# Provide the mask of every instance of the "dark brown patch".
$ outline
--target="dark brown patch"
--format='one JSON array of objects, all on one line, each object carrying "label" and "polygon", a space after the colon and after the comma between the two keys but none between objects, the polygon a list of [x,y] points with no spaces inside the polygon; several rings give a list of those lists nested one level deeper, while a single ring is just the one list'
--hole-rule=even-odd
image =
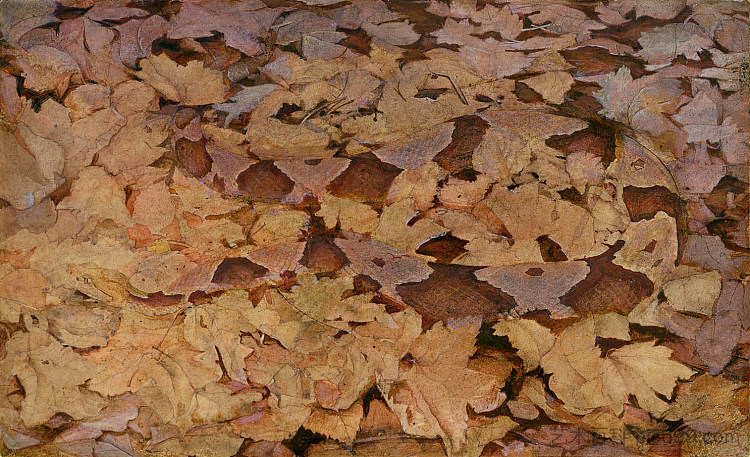
[{"label": "dark brown patch", "polygon": [[264,160],[252,165],[247,169],[239,174],[237,178],[237,183],[243,194],[249,198],[257,200],[280,200],[290,192],[294,186],[294,182],[276,167],[272,161]]},{"label": "dark brown patch", "polygon": [[586,200],[580,192],[575,188],[571,187],[558,191],[557,192],[563,200],[567,201],[580,206],[587,208],[586,204]]},{"label": "dark brown patch", "polygon": [[334,242],[334,237],[330,235],[314,235],[308,238],[300,264],[316,272],[334,272],[339,270],[347,264],[348,260],[343,252]]},{"label": "dark brown patch", "polygon": [[268,269],[245,258],[239,257],[237,258],[228,258],[223,260],[216,270],[211,283],[240,288],[245,285],[252,284],[259,278],[263,277],[268,273]]},{"label": "dark brown patch", "polygon": [[540,276],[544,274],[544,270],[541,268],[536,267],[532,267],[525,271],[525,275],[536,277]]},{"label": "dark brown patch", "polygon": [[627,312],[631,310],[643,299],[649,296],[653,291],[654,285],[644,274],[628,270],[612,263],[615,254],[625,243],[619,240],[615,245],[599,256],[586,259],[590,271],[586,278],[577,284],[560,299],[562,304],[572,308],[578,313],[585,314],[607,311]]},{"label": "dark brown patch", "polygon": [[[724,217],[729,210],[728,193],[733,193],[735,196],[744,193],[748,188],[748,184],[738,179],[731,176],[724,176],[704,200],[709,209],[713,212],[716,217]],[[748,203],[750,199],[747,197],[739,201],[735,200],[734,202],[736,210],[742,212],[746,215],[749,207]]]},{"label": "dark brown patch", "polygon": [[579,76],[588,76],[603,75],[616,72],[621,67],[625,66],[630,70],[634,79],[642,76],[646,73],[643,63],[634,57],[608,54],[608,51],[600,47],[590,46],[576,49],[560,51],[565,59],[576,67],[576,74]]},{"label": "dark brown patch", "polygon": [[178,162],[193,176],[198,178],[202,178],[211,171],[213,161],[207,152],[203,141],[195,142],[185,138],[181,138],[176,141],[174,148]]},{"label": "dark brown patch", "polygon": [[456,173],[465,170],[472,169],[472,153],[480,144],[485,132],[489,128],[489,124],[483,119],[475,115],[469,115],[460,117],[454,120],[454,129],[452,136],[451,143],[442,150],[434,157],[434,161],[443,168],[452,173]]},{"label": "dark brown patch", "polygon": [[601,354],[602,359],[611,351],[621,347],[629,343],[626,341],[614,338],[610,338],[596,337],[595,341],[595,345],[600,348]]},{"label": "dark brown patch", "polygon": [[497,317],[498,313],[505,313],[517,305],[512,297],[482,281],[477,280],[473,273],[479,268],[456,265],[430,264],[434,271],[427,280],[417,283],[406,284],[397,286],[397,291],[404,301],[415,309],[423,317],[423,327],[430,328],[435,322],[471,316],[480,316],[486,319]]},{"label": "dark brown patch", "polygon": [[418,90],[414,97],[415,98],[424,98],[433,100],[437,100],[439,96],[448,91],[448,89],[444,88],[439,88],[435,89],[422,89]]},{"label": "dark brown patch", "polygon": [[165,308],[179,304],[183,301],[184,297],[183,295],[166,295],[161,292],[157,292],[148,294],[148,298],[143,298],[129,295],[129,300],[136,302],[142,305],[154,308],[164,307]]},{"label": "dark brown patch", "polygon": [[366,275],[359,274],[353,278],[354,294],[360,294],[372,292],[376,292],[380,289],[381,285],[377,281]]},{"label": "dark brown patch", "polygon": [[522,318],[533,320],[539,324],[550,329],[555,335],[580,319],[575,317],[569,318],[552,318],[550,312],[547,310],[533,310],[523,314]]},{"label": "dark brown patch", "polygon": [[361,54],[367,54],[372,50],[371,39],[367,33],[360,28],[354,30],[346,30],[340,29],[348,35],[345,39],[339,42],[339,44],[347,47]]},{"label": "dark brown patch", "polygon": [[516,81],[515,88],[513,92],[520,101],[527,103],[544,103],[543,97],[538,93],[532,89],[526,84],[521,81]]},{"label": "dark brown patch", "polygon": [[608,166],[615,158],[616,138],[616,133],[613,129],[598,123],[592,122],[588,128],[573,133],[569,135],[554,136],[546,140],[546,145],[563,152],[567,155],[575,152],[586,151],[600,157],[604,166]]},{"label": "dark brown patch", "polygon": [[537,241],[539,245],[542,258],[545,262],[555,262],[568,260],[565,254],[559,244],[552,240],[548,236],[544,235],[537,238]]},{"label": "dark brown patch", "polygon": [[328,189],[331,193],[339,197],[352,198],[360,201],[379,202],[384,199],[394,178],[400,173],[401,169],[393,165],[382,162],[371,152],[353,157],[347,169],[343,172],[329,184]]},{"label": "dark brown patch", "polygon": [[424,243],[417,249],[416,253],[434,257],[438,263],[449,263],[459,256],[466,252],[464,247],[468,242],[449,234],[443,236],[431,239]]},{"label": "dark brown patch", "polygon": [[734,358],[723,371],[724,375],[738,380],[742,382],[746,382],[750,381],[750,345],[742,345],[737,348]]},{"label": "dark brown patch", "polygon": [[680,200],[678,196],[662,186],[654,186],[646,188],[642,188],[633,186],[626,186],[623,190],[623,199],[630,216],[632,222],[653,218],[659,211],[663,211],[675,219],[680,211]]}]

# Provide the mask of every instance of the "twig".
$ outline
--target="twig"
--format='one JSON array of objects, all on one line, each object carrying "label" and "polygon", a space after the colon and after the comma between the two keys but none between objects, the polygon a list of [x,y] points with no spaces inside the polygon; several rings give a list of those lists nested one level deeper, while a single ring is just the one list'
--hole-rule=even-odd
[{"label": "twig", "polygon": [[452,86],[454,90],[457,94],[460,100],[463,104],[468,105],[468,102],[464,94],[459,86],[458,86],[450,75],[433,71],[428,67],[428,71],[437,76],[444,77],[448,79]]},{"label": "twig", "polygon": [[328,324],[313,317],[298,307],[289,300],[281,291],[278,287],[274,287],[281,297],[293,308],[297,311],[302,314],[309,319],[317,323],[337,330],[342,330],[335,326]]},{"label": "twig", "polygon": [[546,24],[531,26],[533,27],[523,28],[522,27],[521,32],[524,32],[538,30],[545,30],[553,24],[551,23],[546,23]]}]

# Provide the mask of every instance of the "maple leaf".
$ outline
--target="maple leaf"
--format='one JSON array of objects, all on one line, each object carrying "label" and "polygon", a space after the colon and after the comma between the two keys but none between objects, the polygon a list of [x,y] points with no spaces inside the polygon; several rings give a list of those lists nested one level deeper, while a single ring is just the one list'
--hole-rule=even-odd
[{"label": "maple leaf", "polygon": [[[588,254],[594,245],[593,219],[587,210],[565,201],[552,199],[541,193],[539,185],[530,183],[511,191],[501,187],[495,187],[484,200],[485,204],[495,213],[517,241],[536,240],[541,236],[547,235],[559,245],[569,259],[578,259]],[[526,214],[523,208],[536,208],[532,215]]]},{"label": "maple leaf", "polygon": [[153,87],[168,99],[188,105],[202,105],[223,102],[225,98],[225,88],[222,75],[220,71],[205,68],[200,61],[190,61],[185,67],[172,60],[164,53],[157,56],[151,56],[139,62],[141,69],[136,75],[142,80]]},{"label": "maple leaf", "polygon": [[62,345],[42,329],[33,328],[28,332],[16,332],[5,344],[5,356],[0,362],[0,370],[5,385],[15,376],[24,390],[24,398],[21,403],[21,417],[25,425],[31,427],[43,424],[55,414],[61,412],[69,415],[75,420],[88,418],[98,413],[104,404],[103,400],[95,394],[79,387],[95,376],[96,366],[90,362],[83,359],[71,349]]},{"label": "maple leaf", "polygon": [[564,71],[555,71],[553,72],[545,73],[523,80],[523,82],[536,92],[540,94],[544,99],[554,104],[562,104],[565,100],[565,94],[573,84],[573,77],[568,73]]},{"label": "maple leaf", "polygon": [[203,353],[198,357],[207,367],[212,368],[220,362],[230,379],[245,382],[245,358],[252,353],[251,349],[241,344],[241,332],[249,333],[255,329],[243,314],[243,307],[249,307],[249,303],[238,298],[235,294],[227,293],[215,299],[210,303],[187,310],[185,314],[184,329],[185,340]]},{"label": "maple leaf", "polygon": [[511,344],[518,349],[519,356],[524,360],[524,367],[528,372],[534,369],[538,366],[542,356],[548,352],[554,345],[555,339],[550,330],[534,321],[526,319],[511,319],[507,320],[502,320],[493,325],[493,329],[497,335],[507,336]]},{"label": "maple leaf", "polygon": [[742,410],[738,403],[742,395],[746,395],[747,387],[739,385],[723,377],[704,374],[697,377],[692,383],[684,384],[679,387],[676,401],[666,412],[664,417],[668,420],[678,417],[694,430],[706,433],[718,433],[738,423],[747,417],[747,412]]},{"label": "maple leaf", "polygon": [[635,342],[611,351],[603,359],[595,343],[596,336],[608,337],[610,332],[597,331],[594,318],[589,318],[568,328],[558,336],[552,349],[541,358],[541,366],[547,373],[551,373],[550,386],[559,399],[563,401],[567,410],[577,414],[585,414],[598,407],[607,406],[619,416],[630,394],[637,398],[639,406],[659,417],[668,410],[668,404],[657,395],[670,396],[677,380],[690,378],[694,374],[691,369],[670,359],[671,350],[662,346],[657,346],[652,342]]},{"label": "maple leaf", "polygon": [[305,422],[305,427],[315,433],[319,433],[339,441],[349,444],[353,442],[359,429],[361,420],[363,415],[363,409],[361,403],[357,403],[347,410],[335,412],[328,410],[318,408],[314,409]]},{"label": "maple leaf", "polygon": [[445,234],[449,230],[428,219],[423,219],[410,224],[411,219],[416,216],[418,212],[415,207],[415,200],[408,198],[388,206],[383,209],[378,227],[372,234],[373,238],[403,251],[414,255],[417,248],[423,243],[428,240]]},{"label": "maple leaf", "polygon": [[[403,429],[408,433],[429,437],[441,436],[451,455],[462,455],[467,445],[467,435],[468,423],[467,406],[483,410],[491,410],[498,406],[500,390],[505,381],[493,375],[468,369],[469,358],[474,352],[475,337],[479,329],[479,320],[445,324],[439,323],[418,338],[409,349],[406,361],[395,383],[380,386],[391,409],[399,416]],[[434,380],[449,380],[441,382]]]},{"label": "maple leaf", "polygon": [[372,232],[378,227],[378,214],[368,205],[351,200],[337,197],[328,193],[324,193],[321,197],[321,208],[315,215],[322,217],[327,227],[332,228],[338,225],[342,230],[351,231],[362,234]]},{"label": "maple leaf", "polygon": [[627,124],[637,131],[647,132],[662,145],[652,148],[662,161],[669,161],[680,155],[685,146],[685,134],[675,126],[666,116],[675,113],[677,106],[677,101],[682,92],[677,79],[648,76],[633,80],[629,69],[622,67],[617,72],[608,74],[601,83],[602,89],[592,94],[604,106],[600,112],[608,117]]}]

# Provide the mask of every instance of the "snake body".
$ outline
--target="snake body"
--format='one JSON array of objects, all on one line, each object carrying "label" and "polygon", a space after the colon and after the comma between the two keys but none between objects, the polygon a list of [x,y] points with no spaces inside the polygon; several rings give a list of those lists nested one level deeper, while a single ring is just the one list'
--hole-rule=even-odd
[{"label": "snake body", "polygon": [[73,287],[78,291],[89,297],[116,307],[127,308],[145,317],[152,318],[160,318],[172,316],[188,307],[189,303],[186,295],[165,295],[161,293],[149,294],[139,290],[131,285],[125,275],[119,272],[102,268],[89,264],[71,264],[68,268],[68,275]]}]

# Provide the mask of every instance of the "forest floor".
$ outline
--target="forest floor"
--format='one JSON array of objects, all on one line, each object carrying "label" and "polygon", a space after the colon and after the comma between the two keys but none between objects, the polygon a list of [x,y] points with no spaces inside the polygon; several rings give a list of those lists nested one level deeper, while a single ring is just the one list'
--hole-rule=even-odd
[{"label": "forest floor", "polygon": [[750,451],[750,294],[748,290],[749,132],[748,3],[687,0],[635,1],[127,0],[0,0],[0,455],[260,457],[409,456],[489,457],[576,456],[747,456]]}]

